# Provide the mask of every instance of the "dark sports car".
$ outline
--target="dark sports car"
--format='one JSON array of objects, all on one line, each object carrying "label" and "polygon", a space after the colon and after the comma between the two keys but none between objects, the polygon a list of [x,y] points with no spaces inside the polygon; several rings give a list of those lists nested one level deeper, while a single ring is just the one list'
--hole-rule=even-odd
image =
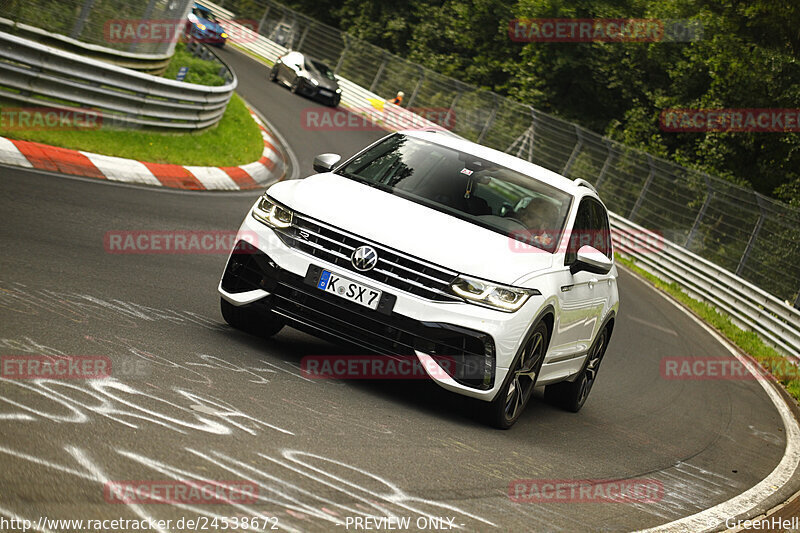
[{"label": "dark sports car", "polygon": [[290,87],[292,92],[312,98],[333,107],[337,107],[341,99],[341,90],[332,70],[324,63],[298,52],[288,52],[277,59],[269,74],[270,81],[284,84]]}]

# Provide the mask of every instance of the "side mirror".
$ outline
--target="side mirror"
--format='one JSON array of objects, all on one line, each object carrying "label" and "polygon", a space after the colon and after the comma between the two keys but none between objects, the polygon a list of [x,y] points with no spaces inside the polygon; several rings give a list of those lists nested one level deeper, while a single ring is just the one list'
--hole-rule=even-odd
[{"label": "side mirror", "polygon": [[606,274],[612,269],[612,261],[601,252],[593,247],[584,244],[577,252],[577,259],[570,267],[570,272],[574,274],[580,271],[585,271],[597,274]]},{"label": "side mirror", "polygon": [[317,172],[327,172],[331,171],[334,166],[341,160],[341,156],[338,154],[329,153],[325,153],[316,156],[313,161],[313,169]]}]

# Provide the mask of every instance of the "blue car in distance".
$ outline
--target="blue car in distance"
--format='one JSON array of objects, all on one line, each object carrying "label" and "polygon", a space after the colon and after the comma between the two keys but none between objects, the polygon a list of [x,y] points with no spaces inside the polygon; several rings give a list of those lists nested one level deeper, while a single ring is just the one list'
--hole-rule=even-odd
[{"label": "blue car in distance", "polygon": [[203,43],[223,47],[227,41],[228,35],[221,26],[218,20],[208,8],[196,3],[188,17],[190,23],[189,34],[194,38]]}]

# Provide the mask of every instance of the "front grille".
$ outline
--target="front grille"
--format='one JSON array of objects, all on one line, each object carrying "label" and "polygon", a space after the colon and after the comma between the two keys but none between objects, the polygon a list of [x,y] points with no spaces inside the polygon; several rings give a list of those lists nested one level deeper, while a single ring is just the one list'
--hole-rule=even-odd
[{"label": "front grille", "polygon": [[[262,251],[256,249],[232,255],[223,276],[222,288],[231,292],[240,292],[259,288],[269,291],[271,295],[252,305],[263,306],[287,319],[292,326],[317,336],[358,346],[375,354],[409,356],[418,351],[434,356],[447,356],[455,362],[452,377],[463,384],[481,389],[491,388],[493,382],[495,349],[493,339],[486,333],[445,323],[422,322],[396,313],[390,309],[385,312],[371,310],[315,288],[321,269],[312,265],[305,279],[279,267]],[[489,375],[484,372],[486,358],[490,361]]]},{"label": "front grille", "polygon": [[[295,213],[291,227],[277,231],[285,244],[344,269],[351,271],[414,295],[433,301],[463,301],[459,297],[449,292],[449,287],[456,277],[456,273],[340,230],[307,217]],[[364,272],[356,270],[351,263],[351,255],[354,250],[363,245],[373,246],[378,253],[378,262],[374,269]]]}]

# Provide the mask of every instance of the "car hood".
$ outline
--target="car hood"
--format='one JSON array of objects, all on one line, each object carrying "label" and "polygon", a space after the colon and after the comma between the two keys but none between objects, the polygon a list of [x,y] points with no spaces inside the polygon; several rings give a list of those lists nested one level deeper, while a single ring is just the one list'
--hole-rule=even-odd
[{"label": "car hood", "polygon": [[553,255],[495,232],[419,204],[332,173],[323,173],[303,179],[280,182],[269,188],[268,193],[270,197],[291,209],[377,243],[466,275],[506,284],[512,284],[521,277],[552,266]]},{"label": "car hood", "polygon": [[320,88],[328,89],[335,92],[335,90],[339,88],[338,83],[335,81],[331,80],[323,75],[312,72],[310,72],[311,77],[318,82]]},{"label": "car hood", "polygon": [[202,24],[206,27],[206,30],[218,35],[224,32],[224,30],[220,24],[211,21],[202,17],[196,17],[196,21]]}]

